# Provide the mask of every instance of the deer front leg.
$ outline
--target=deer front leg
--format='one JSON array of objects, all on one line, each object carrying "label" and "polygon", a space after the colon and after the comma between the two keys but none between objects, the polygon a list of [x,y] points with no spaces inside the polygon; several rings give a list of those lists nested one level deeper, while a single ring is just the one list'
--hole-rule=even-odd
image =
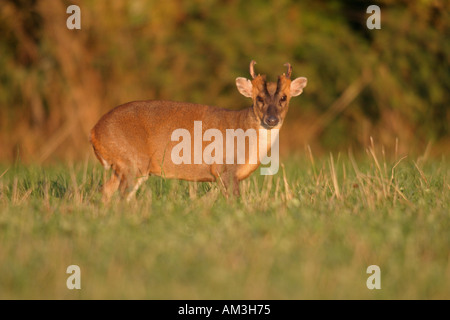
[{"label": "deer front leg", "polygon": [[231,193],[236,197],[240,197],[240,194],[239,181],[236,176],[230,175],[229,175],[225,178],[227,179],[222,179],[224,188],[225,188],[226,196],[228,199],[228,195]]},{"label": "deer front leg", "polygon": [[234,177],[233,180],[233,195],[236,197],[240,197],[240,192],[239,183],[240,181],[236,178],[238,177]]}]

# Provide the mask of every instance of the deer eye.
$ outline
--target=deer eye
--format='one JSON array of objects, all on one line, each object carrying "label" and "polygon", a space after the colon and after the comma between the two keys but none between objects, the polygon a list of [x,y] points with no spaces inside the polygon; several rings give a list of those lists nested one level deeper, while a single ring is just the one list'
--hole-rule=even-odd
[{"label": "deer eye", "polygon": [[285,95],[283,95],[280,99],[281,102],[283,102],[287,100],[287,96]]},{"label": "deer eye", "polygon": [[257,96],[257,101],[261,103],[263,103],[264,102],[264,98],[260,96]]}]

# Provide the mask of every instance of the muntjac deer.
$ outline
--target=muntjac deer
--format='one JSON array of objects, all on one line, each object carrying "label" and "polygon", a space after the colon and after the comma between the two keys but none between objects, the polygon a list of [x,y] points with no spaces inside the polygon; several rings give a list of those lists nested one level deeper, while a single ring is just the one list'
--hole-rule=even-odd
[{"label": "muntjac deer", "polygon": [[[292,66],[287,63],[287,72],[279,76],[277,82],[266,82],[266,75],[256,75],[254,71],[255,61],[250,62],[250,73],[252,80],[240,77],[236,79],[237,88],[241,94],[253,99],[251,108],[235,111],[210,106],[179,102],[163,101],[137,101],[124,104],[115,108],[103,116],[92,129],[90,138],[95,154],[105,169],[112,168],[113,174],[103,187],[103,201],[107,202],[118,188],[122,196],[129,200],[133,198],[140,185],[151,175],[192,181],[221,182],[227,196],[231,185],[234,195],[240,196],[239,182],[247,177],[258,168],[267,152],[278,152],[273,143],[278,140],[278,132],[287,113],[290,99],[301,94],[308,81],[303,76],[291,81]],[[245,146],[234,145],[235,138],[240,137]],[[225,144],[221,140],[224,135],[227,139]],[[210,145],[203,141],[211,141]]]}]

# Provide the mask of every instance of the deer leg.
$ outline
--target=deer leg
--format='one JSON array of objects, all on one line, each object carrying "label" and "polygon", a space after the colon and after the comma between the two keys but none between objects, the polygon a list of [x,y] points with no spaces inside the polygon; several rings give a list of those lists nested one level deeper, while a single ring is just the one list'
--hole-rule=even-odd
[{"label": "deer leg", "polygon": [[233,195],[236,197],[240,197],[240,195],[239,180],[235,177],[233,177]]},{"label": "deer leg", "polygon": [[102,200],[105,204],[106,203],[110,201],[111,197],[118,188],[119,186],[120,181],[118,175],[114,171],[110,179],[103,185],[102,190]]},{"label": "deer leg", "polygon": [[225,191],[226,194],[225,195],[227,199],[228,197],[232,190],[232,194],[236,197],[239,197],[240,195],[239,180],[235,177],[231,175],[225,175],[221,181],[223,184]]},{"label": "deer leg", "polygon": [[143,182],[145,182],[148,178],[148,176],[144,176],[139,178],[138,178],[136,183],[135,183],[133,188],[128,194],[126,198],[127,202],[128,202],[134,198],[137,191]]},{"label": "deer leg", "polygon": [[120,179],[119,190],[120,194],[122,198],[125,198],[127,194],[131,191],[130,188],[130,179],[129,175],[125,174],[122,174]]}]

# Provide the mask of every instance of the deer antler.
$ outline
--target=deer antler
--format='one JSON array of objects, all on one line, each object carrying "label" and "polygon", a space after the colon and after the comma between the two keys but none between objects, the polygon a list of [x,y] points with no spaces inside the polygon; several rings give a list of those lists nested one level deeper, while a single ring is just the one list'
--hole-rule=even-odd
[{"label": "deer antler", "polygon": [[250,63],[250,74],[254,80],[255,76],[256,78],[256,75],[254,71],[254,66],[256,63],[253,59]]},{"label": "deer antler", "polygon": [[291,77],[292,69],[292,65],[291,67],[290,63],[286,63],[283,65],[287,67],[287,72],[286,77],[289,78]]}]

